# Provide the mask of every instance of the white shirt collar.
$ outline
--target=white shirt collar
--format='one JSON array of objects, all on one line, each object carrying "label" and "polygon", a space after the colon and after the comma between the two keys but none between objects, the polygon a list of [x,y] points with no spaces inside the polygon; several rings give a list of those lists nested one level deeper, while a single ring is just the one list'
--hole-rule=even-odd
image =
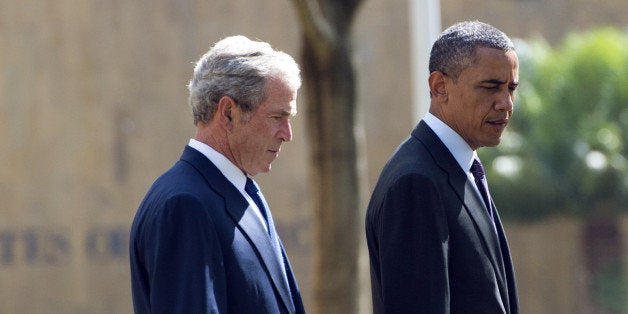
[{"label": "white shirt collar", "polygon": [[264,229],[268,231],[268,227],[262,214],[261,211],[246,191],[245,188],[247,177],[243,171],[241,170],[227,158],[223,155],[208,145],[192,138],[187,145],[192,147],[208,158],[231,183],[247,201],[257,217]]},{"label": "white shirt collar", "polygon": [[192,138],[189,142],[188,145],[201,153],[208,158],[229,181],[242,193],[246,194],[244,188],[246,184],[247,176],[226,157],[208,145]]},{"label": "white shirt collar", "polygon": [[423,119],[424,122],[431,128],[452,154],[463,171],[468,173],[471,166],[476,155],[476,151],[472,150],[463,138],[449,126],[428,111]]}]

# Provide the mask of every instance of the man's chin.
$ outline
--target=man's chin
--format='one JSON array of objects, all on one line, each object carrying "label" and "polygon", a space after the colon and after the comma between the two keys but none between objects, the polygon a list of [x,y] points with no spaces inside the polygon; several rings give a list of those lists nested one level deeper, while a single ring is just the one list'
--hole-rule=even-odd
[{"label": "man's chin", "polygon": [[259,169],[259,173],[269,173],[271,170],[272,166],[269,164],[264,168]]},{"label": "man's chin", "polygon": [[494,147],[498,146],[501,142],[501,140],[499,137],[498,139],[490,142],[485,145],[485,147]]},{"label": "man's chin", "polygon": [[499,137],[497,138],[492,138],[483,142],[480,146],[481,147],[494,147],[498,146],[501,142],[501,138]]}]

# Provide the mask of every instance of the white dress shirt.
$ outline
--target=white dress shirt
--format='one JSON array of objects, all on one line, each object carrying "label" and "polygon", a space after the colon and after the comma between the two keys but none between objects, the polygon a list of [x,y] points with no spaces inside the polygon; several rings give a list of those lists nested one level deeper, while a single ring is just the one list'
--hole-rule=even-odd
[{"label": "white dress shirt", "polygon": [[268,233],[268,227],[260,210],[253,200],[245,190],[245,188],[247,177],[242,170],[241,170],[222,154],[218,152],[208,145],[199,141],[191,138],[188,145],[201,153],[208,158],[242,195],[247,201],[262,225]]}]

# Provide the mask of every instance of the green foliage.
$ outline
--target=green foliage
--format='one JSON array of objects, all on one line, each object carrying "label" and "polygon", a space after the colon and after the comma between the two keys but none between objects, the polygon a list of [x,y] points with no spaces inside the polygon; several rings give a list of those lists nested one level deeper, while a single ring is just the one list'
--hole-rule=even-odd
[{"label": "green foliage", "polygon": [[520,60],[520,87],[515,104],[514,118],[499,147],[480,151],[481,157],[487,165],[492,194],[499,204],[501,216],[523,220],[536,219],[555,214],[587,215],[594,213],[614,214],[628,210],[628,164],[626,152],[628,145],[628,35],[611,28],[602,28],[583,33],[572,34],[557,48],[552,48],[540,40],[517,44],[517,50]]},{"label": "green foliage", "polygon": [[594,279],[593,286],[593,293],[592,298],[595,303],[603,306],[608,309],[610,313],[628,313],[628,298],[624,297],[628,294],[628,281],[622,274],[622,268],[620,262],[601,269],[599,276]]}]

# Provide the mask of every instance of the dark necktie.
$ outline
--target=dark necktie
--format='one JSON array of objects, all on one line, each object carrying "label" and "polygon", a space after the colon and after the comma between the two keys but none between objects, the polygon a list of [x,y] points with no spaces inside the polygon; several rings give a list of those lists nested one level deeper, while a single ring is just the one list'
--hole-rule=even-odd
[{"label": "dark necktie", "polygon": [[285,262],[281,247],[279,243],[278,235],[276,232],[272,216],[269,211],[264,202],[257,186],[255,182],[251,178],[247,177],[247,180],[245,186],[245,190],[253,200],[266,220],[266,224],[271,244],[276,255],[280,262],[282,267],[284,280],[286,280],[287,287],[289,288],[286,269]]},{"label": "dark necktie", "polygon": [[487,179],[486,181],[484,169],[479,159],[475,158],[474,159],[470,170],[475,179],[475,183],[482,197],[492,221],[494,225],[494,217],[491,197],[488,191]]},{"label": "dark necktie", "polygon": [[269,235],[272,235],[269,221],[266,207],[260,196],[259,191],[256,185],[252,179],[247,177],[245,188],[245,190],[254,201],[265,220]]}]

